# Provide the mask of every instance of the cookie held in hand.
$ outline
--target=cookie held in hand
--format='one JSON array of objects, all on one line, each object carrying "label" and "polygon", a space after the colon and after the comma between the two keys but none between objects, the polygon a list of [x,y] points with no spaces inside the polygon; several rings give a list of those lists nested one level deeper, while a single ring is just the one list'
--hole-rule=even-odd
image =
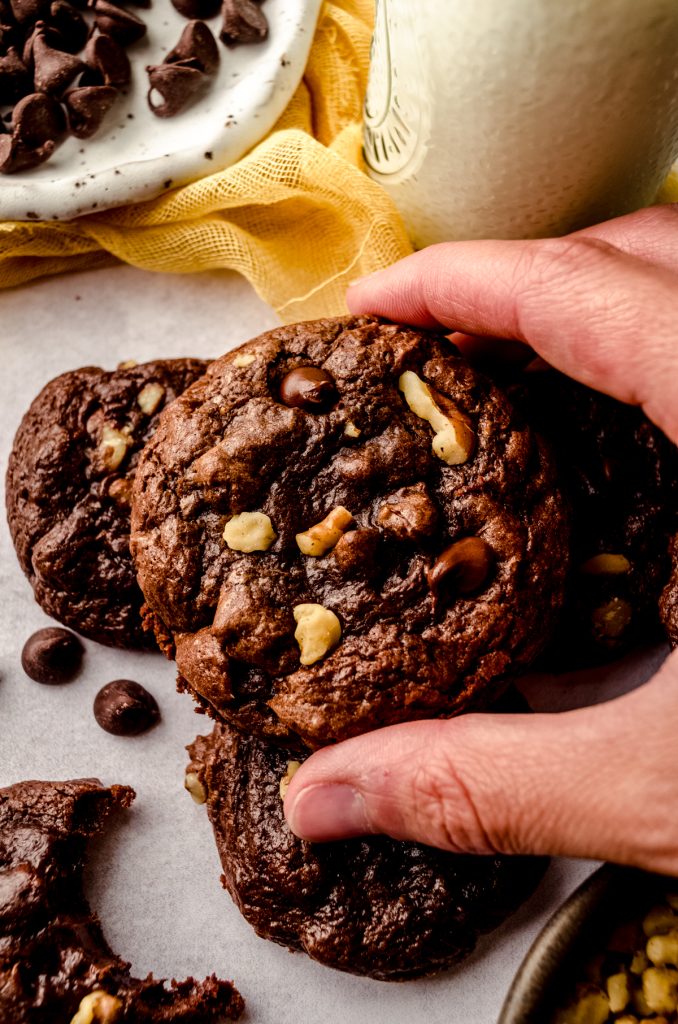
[{"label": "cookie held in hand", "polygon": [[309,844],[292,835],[284,819],[282,798],[287,781],[298,764],[295,754],[255,738],[244,736],[228,725],[219,725],[209,737],[199,737],[189,749],[192,760],[188,768],[186,785],[197,803],[205,802],[224,870],[222,882],[243,914],[260,936],[305,953],[327,966],[384,980],[403,980],[440,971],[470,955],[480,934],[494,928],[532,893],[548,864],[544,858],[463,856],[381,836],[324,844]]},{"label": "cookie held in hand", "polygon": [[134,487],[132,548],[140,584],[166,647],[167,632],[173,636],[181,682],[210,713],[250,732],[314,748],[392,722],[454,714],[492,701],[513,675],[528,666],[547,639],[561,605],[569,555],[567,517],[548,455],[504,394],[464,362],[445,338],[367,318],[344,318],[278,327],[223,357],[164,414],[156,434],[141,457]]}]

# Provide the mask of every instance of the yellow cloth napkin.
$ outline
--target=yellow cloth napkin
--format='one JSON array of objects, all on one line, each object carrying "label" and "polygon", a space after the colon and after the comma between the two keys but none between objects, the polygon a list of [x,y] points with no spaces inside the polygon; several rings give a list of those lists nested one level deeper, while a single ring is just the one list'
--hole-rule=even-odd
[{"label": "yellow cloth napkin", "polygon": [[148,270],[184,273],[210,269],[231,269],[242,273],[285,322],[345,312],[345,287],[350,280],[386,266],[412,250],[400,217],[390,197],[364,173],[361,152],[361,123],[375,0],[325,0],[303,80],[273,131],[245,157],[230,167],[153,200],[65,222],[13,222],[0,224],[0,287],[14,286],[44,275],[100,266],[115,258]]}]

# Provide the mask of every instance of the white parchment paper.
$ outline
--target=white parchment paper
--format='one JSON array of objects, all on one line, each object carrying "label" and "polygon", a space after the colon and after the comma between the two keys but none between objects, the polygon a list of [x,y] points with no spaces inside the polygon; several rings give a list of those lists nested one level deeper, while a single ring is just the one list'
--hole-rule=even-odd
[{"label": "white parchment paper", "polygon": [[[20,647],[33,630],[48,624],[17,564],[3,515],[0,530],[0,786],[26,778],[61,779],[92,775],[133,786],[138,794],[132,810],[92,847],[87,890],[115,950],[131,961],[136,972],[179,977],[216,972],[233,979],[247,1001],[246,1021],[268,1024],[493,1024],[513,976],[532,939],[553,910],[593,867],[592,863],[555,862],[536,894],[511,921],[482,941],[473,957],[458,969],[434,979],[395,985],[355,978],[325,968],[256,937],[219,885],[220,867],[204,809],[195,805],[183,789],[185,746],[199,732],[209,732],[209,721],[194,714],[191,700],[174,692],[174,668],[159,655],[116,652],[89,642],[81,678],[63,687],[44,687],[25,678],[20,665]],[[160,276],[121,266],[86,274],[61,277],[0,294],[0,406],[1,470],[3,479],[11,441],[23,411],[45,382],[64,370],[95,363],[110,369],[123,360],[187,355],[213,357],[277,323],[275,317],[243,280],[233,275]],[[602,672],[572,677],[532,677],[524,688],[535,708],[553,711],[608,698],[645,679],[667,653],[661,649]],[[154,693],[162,709],[162,724],[144,737],[118,739],[99,730],[90,711],[94,695],[105,682],[122,677],[138,680]]]}]

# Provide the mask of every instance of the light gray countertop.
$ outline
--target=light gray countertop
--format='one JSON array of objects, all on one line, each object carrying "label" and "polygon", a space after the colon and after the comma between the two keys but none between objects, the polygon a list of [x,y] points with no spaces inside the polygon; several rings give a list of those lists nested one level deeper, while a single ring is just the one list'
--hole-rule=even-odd
[{"label": "light gray countertop", "polygon": [[[183,789],[185,746],[197,733],[210,731],[207,719],[195,716],[190,698],[174,693],[174,667],[158,655],[114,651],[89,643],[81,678],[64,687],[44,687],[27,680],[20,667],[20,647],[33,630],[48,624],[16,562],[3,515],[0,548],[0,786],[26,778],[54,779],[98,775],[106,782],[130,783],[138,793],[131,813],[92,848],[87,889],[114,950],[132,962],[136,972],[179,977],[216,972],[233,979],[249,1004],[245,1020],[266,1024],[494,1024],[513,975],[537,931],[562,900],[592,869],[592,863],[556,861],[536,894],[514,918],[481,942],[474,956],[460,968],[434,979],[395,985],[360,979],[329,970],[256,937],[219,885],[220,868],[204,809],[195,805]],[[3,360],[0,378],[1,475],[21,415],[42,385],[62,371],[88,364],[114,368],[121,360],[187,355],[213,357],[277,323],[275,315],[236,275],[160,276],[124,267],[55,278],[0,295],[0,318]],[[647,677],[666,652],[658,650],[601,673],[574,677],[531,678],[524,687],[534,706],[548,711],[605,699]],[[99,730],[90,712],[93,697],[103,683],[124,676],[145,684],[160,702],[163,723],[147,735],[131,739],[113,737]]]}]

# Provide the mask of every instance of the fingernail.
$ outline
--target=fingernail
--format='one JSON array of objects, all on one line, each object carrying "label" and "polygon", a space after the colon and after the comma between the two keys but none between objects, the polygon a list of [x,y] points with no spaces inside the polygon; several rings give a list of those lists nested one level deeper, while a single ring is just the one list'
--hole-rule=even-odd
[{"label": "fingernail", "polygon": [[364,799],[358,791],[346,784],[318,784],[302,789],[294,798],[290,807],[286,801],[285,810],[288,823],[292,831],[302,839],[321,842],[362,835],[370,832]]}]

